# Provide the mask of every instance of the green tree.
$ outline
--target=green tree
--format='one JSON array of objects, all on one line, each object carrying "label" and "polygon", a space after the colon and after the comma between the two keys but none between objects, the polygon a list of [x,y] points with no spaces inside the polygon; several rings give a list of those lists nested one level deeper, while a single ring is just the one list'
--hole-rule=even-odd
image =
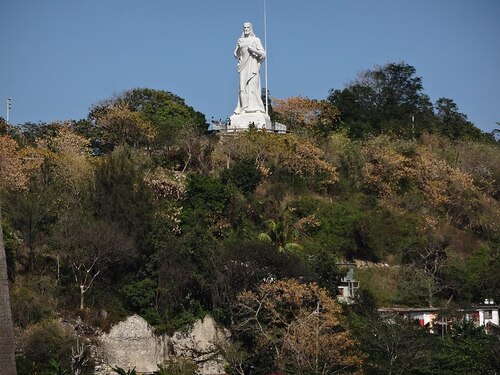
[{"label": "green tree", "polygon": [[0,135],[6,135],[8,134],[10,130],[10,126],[3,117],[0,117]]},{"label": "green tree", "polygon": [[367,210],[366,197],[360,194],[353,194],[346,199],[341,199],[329,201],[305,199],[294,203],[293,205],[305,220],[304,224],[304,228],[310,240],[338,257],[352,259],[356,258],[375,259],[376,255],[373,252],[373,248],[369,247],[368,234],[362,232],[368,232],[368,223],[370,211]]},{"label": "green tree", "polygon": [[119,224],[126,234],[133,234],[139,246],[142,245],[151,224],[152,205],[151,198],[151,192],[144,179],[144,175],[146,167],[145,163],[147,159],[144,159],[140,152],[135,151],[128,147],[119,147],[110,154],[105,156],[96,169],[95,194],[94,200],[96,216],[109,219]]},{"label": "green tree", "polygon": [[151,123],[139,112],[133,111],[124,104],[119,103],[109,105],[96,114],[94,120],[99,136],[99,142],[103,150],[112,150],[119,145],[127,145],[132,147],[147,146],[155,138],[156,132]]},{"label": "green tree", "polygon": [[245,290],[252,290],[264,280],[277,279],[296,278],[308,274],[305,262],[298,255],[279,252],[274,246],[261,241],[240,239],[236,237],[225,241],[218,255],[216,262],[218,266],[215,271],[212,295],[221,309],[226,318],[230,316],[229,311],[223,309],[233,305],[238,294]]},{"label": "green tree", "polygon": [[221,180],[225,183],[231,183],[244,193],[249,194],[253,193],[258,184],[263,180],[263,174],[253,160],[244,159],[236,162],[229,168],[224,170],[221,175]]},{"label": "green tree", "polygon": [[155,131],[155,138],[153,143],[157,148],[168,147],[172,146],[179,138],[180,130],[184,129],[193,128],[203,131],[206,130],[206,120],[204,115],[186,104],[184,100],[178,96],[167,91],[149,89],[145,88],[138,88],[126,91],[110,99],[105,100],[93,106],[90,111],[89,115],[89,119],[94,122],[106,115],[110,109],[116,107],[125,108],[130,112],[129,116],[137,116],[144,121],[152,126]]},{"label": "green tree", "polygon": [[25,329],[31,325],[38,323],[49,318],[53,317],[57,309],[57,298],[58,286],[53,276],[40,276],[36,275],[24,275],[18,278],[12,288],[12,313],[15,324],[21,329]]},{"label": "green tree", "polygon": [[300,222],[292,215],[292,211],[290,208],[286,208],[275,218],[268,219],[264,222],[266,227],[264,232],[260,233],[258,238],[263,241],[274,244],[279,252],[289,252],[291,253],[300,251],[304,248],[298,243],[301,234],[300,227]]},{"label": "green tree", "polygon": [[432,344],[432,336],[420,327],[416,322],[410,321],[403,317],[395,315],[385,317],[381,317],[377,314],[368,314],[364,316],[351,314],[350,319],[353,336],[360,342],[361,348],[368,356],[364,368],[366,374],[374,375],[383,374],[394,375],[417,374],[431,362]]},{"label": "green tree", "polygon": [[187,181],[186,203],[187,204],[183,214],[183,220],[188,225],[195,223],[200,220],[204,220],[206,224],[215,229],[214,225],[221,224],[221,220],[224,220],[224,215],[232,197],[233,193],[229,187],[224,184],[218,179],[212,177],[195,174],[190,174]]},{"label": "green tree", "polygon": [[94,370],[88,347],[80,344],[73,332],[66,327],[63,327],[59,321],[55,320],[53,321],[45,321],[39,324],[34,325],[25,330],[19,338],[20,345],[23,349],[17,359],[18,366],[20,375],[27,375],[38,374],[42,375],[63,374],[75,374],[88,375],[92,374]]},{"label": "green tree", "polygon": [[55,123],[49,123],[49,124],[41,122],[37,123],[29,122],[20,125],[22,143],[25,145],[35,145],[36,140],[44,138],[49,138],[55,135],[57,130],[58,125]]},{"label": "green tree", "polygon": [[215,164],[220,170],[229,168],[232,162],[239,160],[253,160],[264,175],[264,179],[268,178],[296,180],[318,190],[322,190],[335,184],[338,179],[338,174],[334,165],[325,160],[325,152],[312,141],[292,134],[282,135],[268,133],[257,131],[249,131],[230,137],[225,137],[216,145],[212,156]]},{"label": "green tree", "polygon": [[451,253],[449,263],[444,269],[444,279],[450,285],[453,296],[459,300],[464,301],[472,301],[480,304],[486,298],[492,298],[496,301],[498,287],[500,286],[499,279],[494,269],[498,265],[497,252],[484,245],[476,249],[472,249],[471,254],[464,260],[457,254]]},{"label": "green tree", "polygon": [[476,327],[473,321],[467,320],[463,320],[453,325],[452,334],[437,342],[437,349],[432,356],[432,364],[430,364],[427,371],[421,371],[425,374],[448,375],[471,375],[496,374],[500,366],[499,354],[500,354],[497,337],[485,335],[483,327]]},{"label": "green tree", "polygon": [[[427,95],[423,93],[422,77],[416,76],[416,68],[401,61],[400,63],[391,63],[363,72],[343,90],[330,90],[328,100],[338,108],[342,115],[342,121],[348,126],[351,136],[360,137],[368,133],[378,133],[391,131],[409,137],[419,135],[422,130],[430,128],[432,116],[432,105]],[[414,115],[414,123],[411,122]]]},{"label": "green tree", "polygon": [[185,100],[174,94],[167,91],[142,88],[139,88],[127,91],[121,95],[121,98],[128,103],[132,110],[139,111],[145,114],[148,119],[158,128],[173,126],[188,125],[197,127],[201,130],[206,130],[206,120],[204,115],[186,104]]},{"label": "green tree", "polygon": [[427,294],[427,303],[432,308],[434,301],[434,296],[449,287],[444,281],[443,274],[443,270],[447,263],[447,256],[446,249],[448,245],[447,239],[434,237],[429,236],[416,243],[411,245],[405,252],[405,260],[414,274],[415,280],[424,281]]},{"label": "green tree", "polygon": [[61,253],[67,261],[72,271],[75,282],[79,289],[80,302],[79,305],[80,310],[84,309],[84,298],[85,294],[91,287],[98,276],[106,271],[108,267],[112,264],[116,267],[124,263],[130,263],[134,257],[135,248],[132,242],[115,224],[108,221],[100,220],[86,221],[82,214],[69,219],[65,225],[61,225],[59,229],[54,235],[55,242],[60,249]]},{"label": "green tree", "polygon": [[452,139],[461,139],[465,138],[474,139],[481,139],[482,134],[481,130],[477,128],[468,120],[466,115],[459,112],[458,107],[452,99],[444,98],[439,98],[435,104],[435,111],[438,125],[442,134]]},{"label": "green tree", "polygon": [[30,164],[30,178],[26,189],[19,193],[11,195],[7,207],[10,220],[15,227],[23,234],[24,240],[30,251],[30,262],[29,267],[33,269],[36,256],[40,253],[38,244],[50,231],[57,221],[64,217],[66,212],[76,209],[84,210],[89,208],[93,190],[94,172],[94,166],[91,162],[87,140],[73,132],[68,124],[58,124],[53,133],[50,137],[42,136],[34,141],[37,147],[27,146],[22,151],[23,160]]}]

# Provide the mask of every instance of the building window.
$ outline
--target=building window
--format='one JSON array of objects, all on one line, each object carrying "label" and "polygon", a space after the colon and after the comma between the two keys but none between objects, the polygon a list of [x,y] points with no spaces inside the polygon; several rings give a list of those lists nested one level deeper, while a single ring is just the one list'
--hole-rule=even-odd
[{"label": "building window", "polygon": [[484,319],[492,319],[492,310],[485,310],[484,313]]}]

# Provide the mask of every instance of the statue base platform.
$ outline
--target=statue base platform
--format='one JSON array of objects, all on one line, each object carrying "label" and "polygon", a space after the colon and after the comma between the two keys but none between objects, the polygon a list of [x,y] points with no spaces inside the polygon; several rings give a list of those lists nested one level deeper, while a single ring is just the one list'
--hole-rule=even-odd
[{"label": "statue base platform", "polygon": [[263,113],[245,113],[241,114],[235,114],[230,117],[230,125],[227,126],[227,132],[248,131],[253,125],[258,130],[262,130],[273,131],[272,123],[270,118],[267,114]]}]

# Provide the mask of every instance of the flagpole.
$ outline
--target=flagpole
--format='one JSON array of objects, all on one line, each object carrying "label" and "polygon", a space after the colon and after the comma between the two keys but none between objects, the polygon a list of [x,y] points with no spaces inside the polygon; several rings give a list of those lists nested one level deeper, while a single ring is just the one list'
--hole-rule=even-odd
[{"label": "flagpole", "polygon": [[266,4],[266,0],[264,0],[264,48],[266,52],[265,65],[265,93],[266,107],[265,105],[266,110],[266,114],[268,114],[268,65],[267,60],[268,62],[267,47],[267,23]]}]

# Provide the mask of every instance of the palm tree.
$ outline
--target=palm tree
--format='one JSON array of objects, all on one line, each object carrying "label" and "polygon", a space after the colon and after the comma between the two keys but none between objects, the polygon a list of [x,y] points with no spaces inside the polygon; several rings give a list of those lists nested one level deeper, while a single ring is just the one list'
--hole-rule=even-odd
[{"label": "palm tree", "polygon": [[258,238],[262,241],[274,244],[279,252],[286,252],[290,253],[302,251],[302,246],[297,241],[299,240],[301,233],[297,224],[292,215],[293,209],[286,208],[276,220],[270,219],[266,221],[266,231],[259,234]]},{"label": "palm tree", "polygon": [[0,368],[3,375],[16,375],[15,350],[12,318],[10,305],[9,288],[7,269],[6,255],[3,237],[1,209],[0,205]]}]

